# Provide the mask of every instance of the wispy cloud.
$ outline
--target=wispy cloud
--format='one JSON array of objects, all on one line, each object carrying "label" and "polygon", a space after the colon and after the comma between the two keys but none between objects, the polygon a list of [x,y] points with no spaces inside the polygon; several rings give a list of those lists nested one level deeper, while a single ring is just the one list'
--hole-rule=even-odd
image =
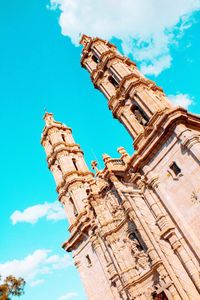
[{"label": "wispy cloud", "polygon": [[32,253],[20,260],[16,259],[5,262],[0,264],[0,273],[3,278],[11,274],[17,277],[23,277],[27,281],[30,286],[35,286],[44,282],[43,276],[51,273],[57,270],[63,269],[72,264],[71,257],[67,254],[62,255],[64,256],[60,256],[53,254],[49,249],[37,249]]},{"label": "wispy cloud", "polygon": [[192,97],[190,97],[190,96],[186,94],[180,94],[182,93],[175,95],[169,95],[168,97],[171,102],[176,106],[181,106],[187,109],[188,109],[190,105],[191,105],[193,101]]},{"label": "wispy cloud", "polygon": [[70,292],[66,294],[58,298],[60,299],[57,300],[67,300],[77,298],[75,297],[79,295],[75,292]]},{"label": "wispy cloud", "polygon": [[32,281],[30,282],[30,286],[33,287],[41,284],[44,283],[45,280],[43,279],[37,279],[39,280]]},{"label": "wispy cloud", "polygon": [[34,224],[35,223],[40,219],[42,218],[46,218],[47,220],[56,221],[61,220],[66,218],[64,211],[58,201],[51,203],[46,202],[42,204],[31,206],[22,211],[16,210],[10,217],[13,224],[15,225],[16,223],[23,222]]},{"label": "wispy cloud", "polygon": [[141,66],[143,73],[157,75],[165,69],[171,66],[172,59],[170,51],[171,45],[177,45],[185,30],[194,22],[193,13],[200,9],[200,0],[142,0],[128,0],[124,1],[118,0],[103,0],[99,1],[89,0],[51,0],[51,9],[60,9],[61,13],[59,22],[62,29],[62,34],[69,37],[74,44],[78,45],[80,33],[84,33],[93,36],[98,36],[106,39],[110,39],[114,37],[120,39],[122,43],[123,53],[128,54],[132,53],[135,59],[142,62]]}]

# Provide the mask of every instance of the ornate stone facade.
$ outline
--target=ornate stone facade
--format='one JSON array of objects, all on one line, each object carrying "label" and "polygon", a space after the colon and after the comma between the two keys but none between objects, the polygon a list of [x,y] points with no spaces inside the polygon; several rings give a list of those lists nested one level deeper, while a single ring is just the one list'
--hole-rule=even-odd
[{"label": "ornate stone facade", "polygon": [[89,300],[112,300],[123,299],[148,300],[153,299],[196,300],[200,299],[200,270],[199,266],[200,252],[200,116],[189,113],[181,107],[172,107],[162,89],[141,74],[134,63],[119,53],[115,46],[104,40],[83,35],[80,42],[83,46],[81,65],[89,71],[94,86],[105,94],[108,101],[108,105],[114,116],[126,127],[133,139],[136,152],[130,157],[122,146],[118,150],[120,157],[116,159],[104,154],[103,158],[105,165],[104,170],[98,170],[96,161],[91,163],[96,174],[90,172],[84,160],[83,152],[73,138],[71,129],[53,119],[53,114],[46,113],[44,118],[46,123],[42,136],[42,144],[46,150],[48,166],[55,178],[59,200],[63,205],[70,224],[70,237],[62,247],[67,251],[73,252],[74,262],[79,271]]}]

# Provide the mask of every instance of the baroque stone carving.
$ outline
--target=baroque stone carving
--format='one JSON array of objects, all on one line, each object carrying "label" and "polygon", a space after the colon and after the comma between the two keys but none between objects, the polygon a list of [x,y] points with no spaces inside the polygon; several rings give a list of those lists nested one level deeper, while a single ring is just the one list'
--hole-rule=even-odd
[{"label": "baroque stone carving", "polygon": [[124,239],[124,243],[128,245],[128,246],[131,251],[131,253],[134,258],[136,266],[136,268],[138,271],[138,273],[140,273],[144,270],[148,269],[150,265],[150,260],[148,254],[143,250],[141,248],[139,241],[136,239],[131,239],[128,237]]},{"label": "baroque stone carving", "polygon": [[194,190],[191,194],[191,199],[193,204],[200,204],[200,189],[196,190],[197,191]]}]

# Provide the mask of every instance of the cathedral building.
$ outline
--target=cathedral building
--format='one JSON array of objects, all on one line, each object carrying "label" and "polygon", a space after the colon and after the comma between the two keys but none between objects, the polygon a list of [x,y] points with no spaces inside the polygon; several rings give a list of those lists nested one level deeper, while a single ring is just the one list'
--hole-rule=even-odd
[{"label": "cathedral building", "polygon": [[41,142],[46,151],[48,167],[55,178],[59,200],[63,205],[69,224],[70,238],[62,245],[65,250],[73,253],[74,263],[80,274],[89,300],[126,300],[130,299],[139,300],[200,300],[200,147],[200,117],[188,112],[185,108],[172,106],[162,89],[152,81],[144,77],[137,68],[135,63],[120,54],[114,45],[104,40],[83,35],[80,42],[83,47],[81,59],[81,64],[89,73],[94,86],[102,92],[107,99],[107,104],[113,115],[117,119],[125,126],[132,138],[135,151],[131,157],[123,147],[118,148],[119,158],[113,158],[106,154],[102,155],[105,165],[104,170],[99,170],[96,161],[91,162],[94,173],[90,171],[84,159],[83,151],[74,140],[71,129],[62,123],[55,121],[51,112],[44,115],[45,124]]}]

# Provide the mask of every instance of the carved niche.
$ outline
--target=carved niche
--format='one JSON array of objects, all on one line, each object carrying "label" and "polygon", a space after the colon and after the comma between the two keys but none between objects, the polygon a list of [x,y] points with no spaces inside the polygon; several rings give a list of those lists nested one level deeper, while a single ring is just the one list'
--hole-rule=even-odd
[{"label": "carved niche", "polygon": [[160,293],[155,295],[154,294],[153,299],[156,300],[168,300],[168,299],[165,293],[163,292]]},{"label": "carved niche", "polygon": [[131,251],[131,253],[134,258],[138,275],[150,268],[150,259],[148,255],[144,250],[140,242],[135,233],[131,233],[128,237],[124,239],[124,241],[128,246]]}]

